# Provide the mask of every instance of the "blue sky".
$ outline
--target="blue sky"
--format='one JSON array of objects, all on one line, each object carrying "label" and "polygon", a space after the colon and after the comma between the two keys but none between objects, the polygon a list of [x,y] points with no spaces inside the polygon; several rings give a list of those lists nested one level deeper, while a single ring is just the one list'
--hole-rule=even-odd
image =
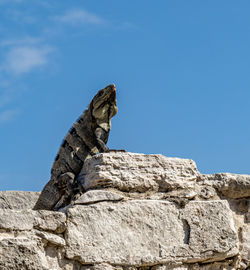
[{"label": "blue sky", "polygon": [[22,0],[0,0],[0,134],[1,144],[0,167],[0,190],[41,190],[50,177],[50,169],[63,138],[75,120],[87,106],[97,91],[111,83],[116,83],[119,112],[113,119],[108,147],[142,153],[160,153],[167,156],[194,159],[201,173],[229,172],[249,174],[250,146],[250,127],[249,123],[250,107],[250,1],[218,0],[203,1],[197,0],[119,1],[115,0],[101,1],[92,0],[76,1],[57,0],[53,1],[39,0],[34,1]]}]

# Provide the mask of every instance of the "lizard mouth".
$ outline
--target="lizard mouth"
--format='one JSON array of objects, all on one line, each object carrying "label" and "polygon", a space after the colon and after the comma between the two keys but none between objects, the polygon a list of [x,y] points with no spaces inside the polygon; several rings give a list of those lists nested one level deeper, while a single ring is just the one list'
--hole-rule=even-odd
[{"label": "lizard mouth", "polygon": [[111,84],[106,87],[109,88],[109,91],[114,92],[116,92],[116,88],[115,84]]},{"label": "lizard mouth", "polygon": [[110,101],[114,101],[116,98],[116,86],[113,84],[108,85],[107,87],[109,91],[107,92],[109,92],[108,97],[108,98]]},{"label": "lizard mouth", "polygon": [[110,87],[115,91],[116,91],[116,87],[115,84],[111,84]]}]

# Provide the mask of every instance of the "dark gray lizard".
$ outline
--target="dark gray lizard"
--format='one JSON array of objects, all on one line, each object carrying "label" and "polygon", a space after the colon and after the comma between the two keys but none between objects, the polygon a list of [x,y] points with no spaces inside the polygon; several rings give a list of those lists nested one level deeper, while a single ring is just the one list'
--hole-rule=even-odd
[{"label": "dark gray lizard", "polygon": [[51,176],[50,180],[43,189],[39,198],[34,207],[34,210],[38,210],[42,209],[51,210],[64,206],[72,199],[74,187],[76,190],[77,188],[76,178],[80,171],[85,161],[99,152],[106,152],[110,149],[106,146],[111,126],[111,119],[117,112],[116,90],[115,85],[111,84],[97,93],[89,105],[88,108],[73,125],[64,139],[51,169]]}]

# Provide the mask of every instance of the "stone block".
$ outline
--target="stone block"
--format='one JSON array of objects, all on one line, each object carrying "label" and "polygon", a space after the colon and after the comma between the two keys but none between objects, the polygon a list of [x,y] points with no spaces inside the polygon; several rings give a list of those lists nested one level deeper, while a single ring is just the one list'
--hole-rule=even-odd
[{"label": "stone block", "polygon": [[15,237],[3,239],[0,242],[0,269],[7,270],[12,270],[16,269],[21,270],[47,270],[51,269],[48,264],[45,253],[42,247],[39,246],[37,239],[32,239],[30,234],[25,236]]},{"label": "stone block", "polygon": [[172,158],[168,158],[161,155],[149,155],[118,152],[104,153],[97,155],[86,161],[80,174],[79,179],[82,183],[85,190],[107,187],[115,188],[121,191],[130,192],[143,192],[152,190],[157,191],[166,191],[183,188],[192,188],[199,174],[195,162],[189,159]]},{"label": "stone block", "polygon": [[9,230],[16,230],[20,231],[25,230],[31,230],[33,227],[34,221],[36,214],[34,211],[30,210],[16,210],[4,209],[0,209],[0,229]]},{"label": "stone block", "polygon": [[124,197],[121,195],[117,193],[107,190],[89,190],[80,196],[74,203],[75,205],[80,204],[78,205],[85,204],[91,204],[103,201],[119,201],[123,199]]},{"label": "stone block", "polygon": [[60,233],[65,230],[66,222],[66,216],[64,213],[42,210],[38,211],[28,210],[20,210],[0,209],[0,229],[7,230],[24,231],[24,230],[28,231],[34,228],[41,229],[39,230],[54,231]]},{"label": "stone block", "polygon": [[236,199],[250,197],[250,175],[246,175],[227,173],[216,173],[218,174],[210,175],[202,175],[201,178],[205,185],[211,185],[215,187],[221,194],[227,198],[234,199]]},{"label": "stone block", "polygon": [[40,192],[22,191],[0,191],[0,209],[14,209],[18,210],[31,209],[33,208],[40,194]]},{"label": "stone block", "polygon": [[238,240],[230,210],[226,201],[210,201],[206,202],[200,201],[191,202],[183,209],[179,209],[175,204],[164,201],[142,200],[134,200],[114,203],[104,202],[92,205],[84,206],[75,206],[68,210],[68,225],[66,233],[66,256],[70,259],[76,259],[85,264],[98,263],[107,263],[132,266],[143,265],[150,265],[181,262],[198,262],[222,260],[228,257],[235,256],[238,252]]}]

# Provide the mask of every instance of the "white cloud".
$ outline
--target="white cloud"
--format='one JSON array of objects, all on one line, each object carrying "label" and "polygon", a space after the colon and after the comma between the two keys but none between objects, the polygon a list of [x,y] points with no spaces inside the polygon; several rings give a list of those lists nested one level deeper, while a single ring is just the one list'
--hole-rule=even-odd
[{"label": "white cloud", "polygon": [[57,21],[74,25],[81,24],[102,24],[106,22],[103,19],[96,15],[85,10],[81,9],[73,9],[60,16],[58,16],[54,17],[56,21]]},{"label": "white cloud", "polygon": [[22,38],[12,39],[5,39],[1,41],[0,42],[0,46],[4,47],[13,46],[17,46],[23,45],[27,46],[28,45],[32,45],[40,43],[43,40],[40,38],[36,38],[28,36],[26,36]]},{"label": "white cloud", "polygon": [[10,121],[20,112],[16,109],[8,109],[10,110],[6,110],[2,112],[0,112],[0,124],[2,124]]},{"label": "white cloud", "polygon": [[10,49],[6,56],[4,64],[2,67],[2,69],[8,72],[13,74],[18,75],[29,72],[35,69],[43,66],[47,64],[49,59],[49,55],[52,51],[52,48],[48,47],[23,46],[19,46],[21,47],[15,47]]}]

